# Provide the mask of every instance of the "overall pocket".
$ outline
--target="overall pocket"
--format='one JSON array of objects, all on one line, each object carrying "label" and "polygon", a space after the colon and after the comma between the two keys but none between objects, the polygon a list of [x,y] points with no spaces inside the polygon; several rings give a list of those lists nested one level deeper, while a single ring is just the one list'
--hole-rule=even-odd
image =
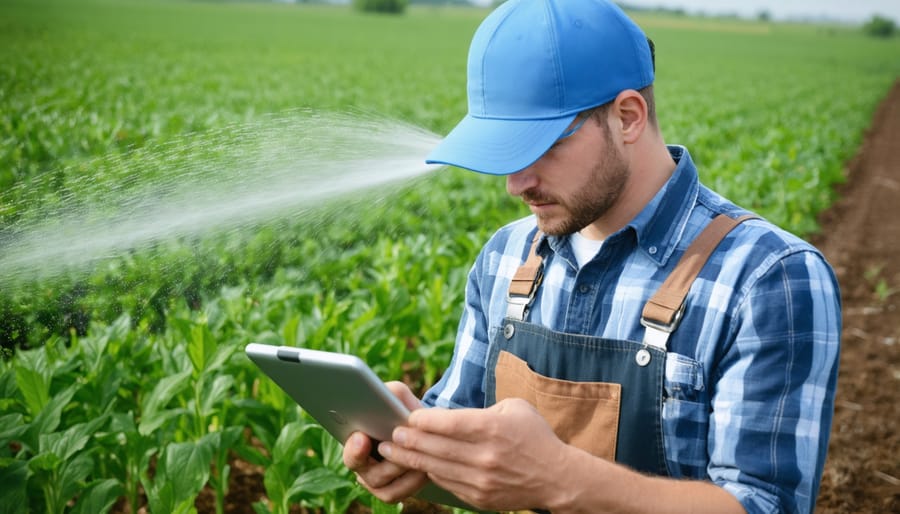
[{"label": "overall pocket", "polygon": [[509,352],[501,350],[496,367],[496,398],[498,402],[507,398],[521,398],[532,404],[546,420],[561,440],[597,456],[611,461],[615,460],[621,395],[621,384],[594,382],[577,382],[550,378],[532,371],[526,362]]}]

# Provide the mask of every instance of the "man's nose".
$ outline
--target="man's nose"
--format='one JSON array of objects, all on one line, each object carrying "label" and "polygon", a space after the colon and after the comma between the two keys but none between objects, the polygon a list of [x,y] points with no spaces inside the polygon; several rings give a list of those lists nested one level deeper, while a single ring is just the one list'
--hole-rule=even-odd
[{"label": "man's nose", "polygon": [[527,191],[537,185],[537,176],[534,169],[534,164],[508,176],[506,186],[508,193],[514,196],[521,196],[523,192]]}]

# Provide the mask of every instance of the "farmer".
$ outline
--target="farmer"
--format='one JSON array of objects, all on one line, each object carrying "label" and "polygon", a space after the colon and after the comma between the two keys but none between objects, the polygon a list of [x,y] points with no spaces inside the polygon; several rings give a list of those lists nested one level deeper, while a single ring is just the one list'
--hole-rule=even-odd
[{"label": "farmer", "polygon": [[686,147],[665,145],[653,107],[653,44],[619,8],[604,0],[509,0],[487,17],[473,37],[468,59],[468,113],[427,160],[506,177],[507,191],[529,205],[533,215],[502,227],[484,247],[471,270],[452,364],[420,403],[403,384],[391,383],[392,391],[414,411],[406,425],[376,447],[385,460],[368,457],[374,443],[358,432],[347,441],[343,458],[364,486],[386,502],[400,501],[432,481],[479,508],[498,510],[536,509],[556,512],[812,512],[826,455],[836,384],[841,317],[838,288],[833,272],[815,247],[734,205],[699,183],[697,170]]}]

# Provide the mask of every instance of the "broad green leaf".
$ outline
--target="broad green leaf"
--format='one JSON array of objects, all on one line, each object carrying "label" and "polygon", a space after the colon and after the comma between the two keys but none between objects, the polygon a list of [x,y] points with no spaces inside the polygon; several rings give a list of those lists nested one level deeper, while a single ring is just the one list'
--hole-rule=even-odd
[{"label": "broad green leaf", "polygon": [[261,373],[256,383],[258,385],[257,392],[259,401],[264,404],[270,407],[277,412],[283,412],[287,407],[289,403],[293,403],[286,394],[273,380]]},{"label": "broad green leaf", "polygon": [[6,445],[9,441],[18,437],[24,433],[28,429],[28,425],[24,423],[24,417],[20,414],[14,413],[0,416],[0,445]]},{"label": "broad green leaf", "polygon": [[35,417],[41,412],[49,401],[50,394],[50,385],[51,375],[48,369],[35,369],[21,365],[16,365],[15,369],[16,381],[25,401],[26,406],[30,414]]},{"label": "broad green leaf", "polygon": [[170,420],[178,417],[192,414],[191,411],[185,408],[174,408],[154,411],[147,415],[142,416],[138,426],[138,433],[142,436],[150,436],[162,426]]},{"label": "broad green leaf", "polygon": [[119,496],[123,495],[124,491],[120,483],[115,479],[106,479],[102,480],[97,480],[89,484],[85,490],[79,496],[71,514],[95,514],[108,512],[116,502]]},{"label": "broad green leaf", "polygon": [[255,514],[272,514],[272,510],[270,510],[266,502],[260,501],[252,503],[252,507]]},{"label": "broad green leaf", "polygon": [[272,456],[273,462],[277,463],[285,459],[291,462],[296,459],[304,433],[308,430],[313,429],[313,430],[322,428],[312,424],[300,422],[292,422],[283,427],[272,451]]},{"label": "broad green leaf", "polygon": [[305,432],[316,425],[299,422],[290,422],[283,427],[271,451],[271,460],[266,469],[264,476],[264,485],[268,496],[273,503],[275,512],[286,514],[289,500],[288,491],[296,478],[295,464],[302,458],[300,454]]},{"label": "broad green leaf", "polygon": [[165,422],[170,416],[164,410],[174,397],[189,387],[192,370],[188,369],[180,373],[162,378],[154,387],[150,394],[145,397],[142,403],[141,418],[138,429],[142,435],[149,435]]},{"label": "broad green leaf", "polygon": [[142,477],[141,481],[147,496],[147,500],[150,508],[150,512],[155,513],[159,512],[164,513],[172,513],[175,509],[175,501],[174,483],[167,481],[162,481],[158,478],[152,482],[147,477]]},{"label": "broad green leaf", "polygon": [[207,360],[205,372],[208,373],[219,373],[226,363],[238,349],[236,345],[230,344],[224,344],[222,345],[218,345],[208,361]]},{"label": "broad green leaf", "polygon": [[187,341],[187,351],[194,369],[194,375],[197,376],[207,369],[208,364],[217,348],[215,340],[207,325],[205,324],[195,324],[190,327],[189,337]]},{"label": "broad green leaf", "polygon": [[[18,388],[13,366],[5,367],[0,374],[0,412],[4,412],[12,405],[18,404],[14,397],[15,393]],[[6,363],[0,362],[0,366]],[[0,357],[0,361],[2,361],[2,357]]]},{"label": "broad green leaf", "polygon": [[59,491],[59,500],[60,512],[70,502],[83,487],[83,482],[90,474],[94,468],[94,462],[92,457],[87,452],[83,452],[72,459],[65,462],[59,470],[58,482],[53,489]]},{"label": "broad green leaf", "polygon": [[215,411],[226,398],[234,383],[234,378],[229,375],[220,375],[215,377],[211,384],[205,384],[201,409],[201,414],[205,416],[209,416],[215,413]]},{"label": "broad green leaf", "polygon": [[273,466],[267,468],[264,474],[264,478],[263,483],[266,491],[266,495],[273,504],[274,512],[281,514],[287,510],[283,508],[288,505],[287,491],[293,478],[283,466]]},{"label": "broad green leaf", "polygon": [[57,454],[50,452],[44,452],[36,455],[28,461],[28,466],[31,471],[36,473],[39,472],[52,472],[59,468],[64,462]]},{"label": "broad green leaf", "polygon": [[209,479],[212,450],[209,443],[183,442],[185,443],[171,443],[164,449],[157,462],[156,476],[152,479],[142,475],[142,480],[152,512],[176,512],[183,511],[185,502],[192,501]]},{"label": "broad green leaf", "polygon": [[193,498],[206,483],[209,477],[212,454],[212,450],[209,444],[190,442],[183,443],[172,443],[167,446],[162,457],[158,463],[156,481],[167,481],[174,484],[173,492],[176,503],[180,503],[186,499]]},{"label": "broad green leaf", "polygon": [[41,452],[48,452],[59,456],[62,460],[66,461],[76,453],[82,450],[94,434],[107,420],[106,415],[88,422],[77,424],[62,432],[56,432],[48,434],[41,434],[39,437],[39,448]]},{"label": "broad green leaf", "polygon": [[195,505],[195,498],[191,497],[183,500],[179,503],[176,506],[172,512],[172,514],[198,514]]},{"label": "broad green leaf", "polygon": [[286,321],[282,330],[283,341],[282,345],[296,347],[297,346],[298,334],[298,329],[300,321],[300,315],[296,315],[291,317]]},{"label": "broad green leaf", "polygon": [[346,473],[347,471],[343,462],[343,447],[341,442],[339,442],[325,430],[321,430],[321,453],[322,464],[329,469]]},{"label": "broad green leaf", "polygon": [[[110,337],[106,335],[94,337],[85,337],[81,339],[78,348],[80,352],[84,370],[82,371],[90,376],[99,376],[104,374],[105,368],[115,367],[117,361],[110,358],[106,351],[110,341]],[[115,322],[109,329],[117,327]],[[116,332],[121,329],[115,329]]]},{"label": "broad green leaf", "polygon": [[298,476],[286,493],[290,501],[294,501],[302,497],[314,497],[346,487],[353,487],[355,483],[327,468],[316,468],[305,472]]},{"label": "broad green leaf", "polygon": [[243,434],[244,427],[240,426],[231,426],[219,431],[208,433],[200,440],[209,445],[214,451],[227,450],[234,446],[241,438]]},{"label": "broad green leaf", "polygon": [[74,384],[68,388],[53,396],[37,416],[32,420],[23,436],[23,443],[32,451],[37,452],[39,448],[39,435],[55,432],[60,423],[62,411],[71,401],[79,386]]},{"label": "broad green leaf", "polygon": [[0,512],[7,514],[26,514],[28,509],[27,484],[29,474],[28,463],[24,461],[14,461],[6,465],[0,467],[0,500]]}]

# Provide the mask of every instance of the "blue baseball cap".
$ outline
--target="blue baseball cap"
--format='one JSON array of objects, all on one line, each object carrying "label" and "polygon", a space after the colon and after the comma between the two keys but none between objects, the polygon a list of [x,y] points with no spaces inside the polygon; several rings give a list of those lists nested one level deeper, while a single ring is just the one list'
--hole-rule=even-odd
[{"label": "blue baseball cap", "polygon": [[653,83],[654,73],[650,45],[644,33],[618,6],[606,0],[509,0],[492,12],[477,29],[469,48],[467,74],[468,113],[426,159],[426,163],[451,165],[493,175],[507,175],[522,170],[540,158],[572,122],[578,113],[611,101],[623,90],[645,88]]}]

